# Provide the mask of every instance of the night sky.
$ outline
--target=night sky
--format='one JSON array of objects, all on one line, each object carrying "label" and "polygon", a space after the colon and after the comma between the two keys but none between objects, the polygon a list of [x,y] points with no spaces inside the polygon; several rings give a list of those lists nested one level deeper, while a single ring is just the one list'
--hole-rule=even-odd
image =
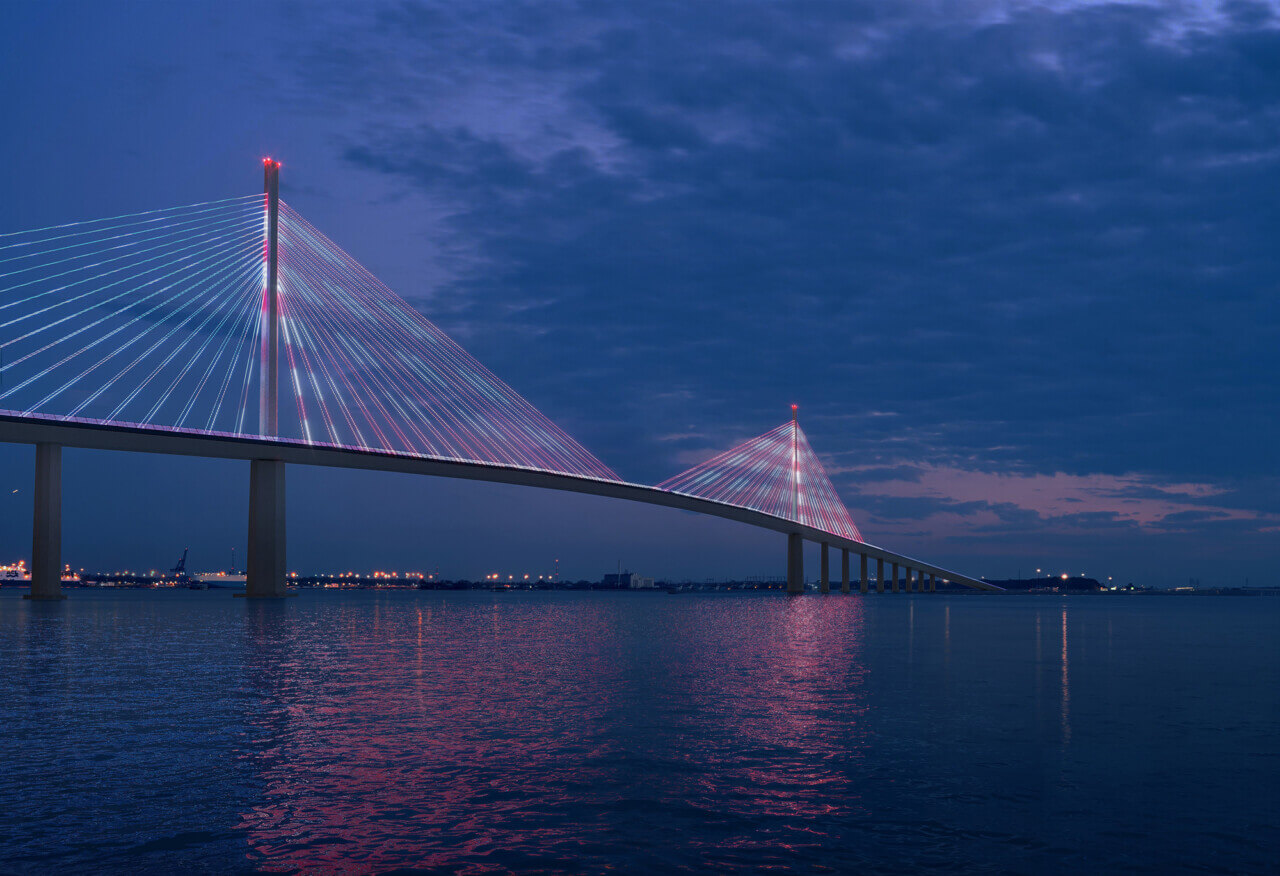
[{"label": "night sky", "polygon": [[[803,427],[868,541],[988,578],[1063,571],[1152,585],[1279,583],[1280,261],[1280,9],[1253,3],[540,2],[352,5],[346,9],[309,3],[6,3],[1,8],[0,232],[260,192],[262,155],[282,159],[282,197],[627,480],[654,483],[784,421],[798,402]],[[289,567],[303,571],[422,568],[453,576],[550,571],[595,579],[619,563],[663,578],[782,574],[784,537],[674,511],[520,488],[365,472],[289,468]],[[68,450],[64,457],[64,560],[87,568],[166,568],[190,545],[196,569],[224,567],[245,542],[247,464]],[[9,445],[0,453],[0,562],[29,556],[32,448]]]}]

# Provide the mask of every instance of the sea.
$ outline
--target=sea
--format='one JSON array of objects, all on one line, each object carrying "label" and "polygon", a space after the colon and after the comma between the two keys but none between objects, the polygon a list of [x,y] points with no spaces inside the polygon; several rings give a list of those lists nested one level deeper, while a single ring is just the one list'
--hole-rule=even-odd
[{"label": "sea", "polygon": [[307,591],[277,603],[234,599],[225,591],[72,590],[62,603],[35,603],[0,589],[0,873],[976,873],[1276,873],[1280,867],[1280,598],[1123,595],[839,595],[375,591]]}]

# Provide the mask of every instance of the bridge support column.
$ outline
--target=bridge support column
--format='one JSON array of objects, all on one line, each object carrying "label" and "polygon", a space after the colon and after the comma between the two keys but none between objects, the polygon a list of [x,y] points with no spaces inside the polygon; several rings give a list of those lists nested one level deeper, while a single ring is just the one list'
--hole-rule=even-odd
[{"label": "bridge support column", "polygon": [[860,593],[867,594],[869,586],[868,563],[868,556],[864,553],[860,555]]},{"label": "bridge support column", "polygon": [[913,569],[909,566],[904,569],[904,579],[905,589],[908,594],[914,592],[915,586],[915,581],[913,577]]},{"label": "bridge support column", "polygon": [[66,598],[61,589],[61,445],[39,442],[36,447],[31,580],[30,592],[24,598],[38,600],[56,600]]},{"label": "bridge support column", "polygon": [[803,549],[803,539],[799,533],[789,533],[787,547],[787,594],[802,594],[804,590]]},{"label": "bridge support column", "polygon": [[892,592],[896,593],[899,592],[899,568],[898,563],[894,562],[892,565]]},{"label": "bridge support column", "polygon": [[933,574],[930,572],[929,579],[929,592],[936,592],[936,580]]},{"label": "bridge support column", "polygon": [[885,589],[884,562],[883,558],[877,558],[876,564],[877,592],[880,593],[884,593]]},{"label": "bridge support column", "polygon": [[286,586],[285,463],[280,460],[256,460],[251,460],[247,571],[245,596],[251,598],[271,598],[292,595]]},{"label": "bridge support column", "polygon": [[849,551],[846,547],[842,551],[842,579],[841,592],[846,595],[850,593]]},{"label": "bridge support column", "polygon": [[829,545],[824,541],[820,546],[820,592],[823,594],[829,594],[830,590],[829,558]]}]

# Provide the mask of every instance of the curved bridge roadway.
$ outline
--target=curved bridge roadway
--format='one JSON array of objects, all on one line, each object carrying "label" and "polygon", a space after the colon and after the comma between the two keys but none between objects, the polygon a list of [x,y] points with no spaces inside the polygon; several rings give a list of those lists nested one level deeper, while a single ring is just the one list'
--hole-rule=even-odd
[{"label": "curved bridge roadway", "polygon": [[360,449],[319,446],[284,440],[257,438],[9,415],[0,415],[0,442],[59,446],[246,460],[276,460],[290,464],[376,470],[497,482],[594,495],[680,509],[727,519],[824,544],[888,564],[895,564],[975,589],[996,591],[999,587],[883,548],[838,536],[790,520],[742,507],[661,490],[656,487],[484,463],[452,461]]}]

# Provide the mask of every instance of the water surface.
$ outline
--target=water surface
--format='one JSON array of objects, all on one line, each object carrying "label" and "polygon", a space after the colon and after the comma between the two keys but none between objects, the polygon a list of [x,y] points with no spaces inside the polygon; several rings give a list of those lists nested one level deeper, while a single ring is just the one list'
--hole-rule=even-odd
[{"label": "water surface", "polygon": [[233,600],[226,592],[74,591],[62,604],[32,603],[0,590],[0,812],[0,870],[19,873],[124,871],[267,872],[724,871],[1024,873],[1085,872],[1273,872],[1280,848],[1280,599],[1188,597],[769,596],[545,593],[319,592],[272,604]]}]

